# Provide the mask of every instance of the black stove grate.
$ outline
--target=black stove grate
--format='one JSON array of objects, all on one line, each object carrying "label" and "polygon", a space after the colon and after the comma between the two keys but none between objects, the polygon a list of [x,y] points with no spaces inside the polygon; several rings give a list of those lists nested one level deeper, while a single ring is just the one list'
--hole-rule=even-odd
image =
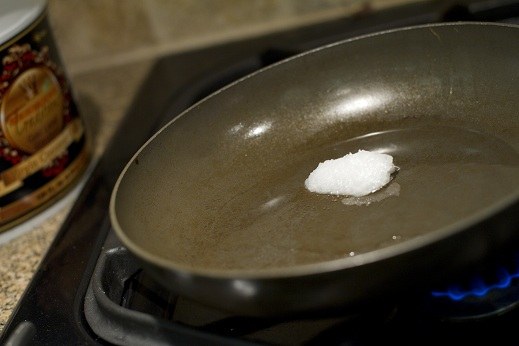
[{"label": "black stove grate", "polygon": [[[492,289],[484,301],[476,301],[472,298],[442,301],[443,297],[439,300],[428,292],[422,292],[405,299],[401,298],[382,306],[368,307],[364,310],[353,312],[349,311],[335,312],[329,315],[270,318],[239,316],[211,308],[177,295],[163,288],[146,274],[137,261],[125,248],[117,247],[102,253],[85,298],[85,314],[90,326],[96,334],[111,343],[129,345],[146,345],[204,343],[234,345],[273,344],[316,345],[367,345],[385,342],[393,342],[401,344],[437,344],[448,338],[478,344],[494,333],[498,333],[499,337],[513,337],[515,324],[519,317],[517,290],[519,283],[516,279],[506,287]],[[511,295],[513,299],[513,306],[503,310],[500,303]],[[480,314],[481,309],[492,309],[492,313]]]}]

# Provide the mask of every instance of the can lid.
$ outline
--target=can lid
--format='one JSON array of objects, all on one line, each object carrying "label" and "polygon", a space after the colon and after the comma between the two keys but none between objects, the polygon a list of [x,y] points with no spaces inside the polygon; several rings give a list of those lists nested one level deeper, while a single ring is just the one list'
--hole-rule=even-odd
[{"label": "can lid", "polygon": [[0,0],[0,45],[8,41],[26,28],[42,13],[46,5],[46,0]]}]

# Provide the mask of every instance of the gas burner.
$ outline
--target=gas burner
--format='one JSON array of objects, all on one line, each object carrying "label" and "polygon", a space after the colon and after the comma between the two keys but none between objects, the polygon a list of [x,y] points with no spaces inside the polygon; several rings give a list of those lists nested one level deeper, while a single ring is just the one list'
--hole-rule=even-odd
[{"label": "gas burner", "polygon": [[431,291],[427,306],[431,313],[443,320],[458,321],[479,320],[505,314],[519,305],[519,252],[504,260],[500,260],[496,262],[477,273],[471,273],[464,276],[452,283]]}]

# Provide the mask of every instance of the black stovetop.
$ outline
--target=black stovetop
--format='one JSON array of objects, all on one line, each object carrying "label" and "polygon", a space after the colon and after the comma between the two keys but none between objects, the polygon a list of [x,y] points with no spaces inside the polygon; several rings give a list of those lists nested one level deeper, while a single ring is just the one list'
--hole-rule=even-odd
[{"label": "black stovetop", "polygon": [[148,138],[171,119],[198,100],[234,80],[267,65],[315,47],[367,33],[404,26],[457,20],[519,22],[519,3],[512,1],[430,1],[374,13],[368,10],[354,17],[339,19],[298,29],[163,57],[157,60],[102,157],[87,182],[0,337],[0,343],[64,345],[91,344],[238,344],[260,343],[287,344],[333,344],[360,345],[391,341],[405,343],[430,344],[455,339],[459,341],[480,343],[490,336],[503,340],[514,338],[514,322],[519,321],[519,309],[514,308],[519,297],[518,260],[498,269],[498,273],[475,279],[476,284],[455,286],[431,292],[423,292],[359,312],[289,319],[262,319],[231,315],[204,307],[163,290],[154,283],[120,243],[112,231],[108,214],[108,203],[113,186],[124,165]]}]

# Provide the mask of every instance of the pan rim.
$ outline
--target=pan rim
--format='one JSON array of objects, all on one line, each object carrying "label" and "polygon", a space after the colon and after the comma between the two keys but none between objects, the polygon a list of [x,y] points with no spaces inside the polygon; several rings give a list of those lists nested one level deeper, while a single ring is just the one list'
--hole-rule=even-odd
[{"label": "pan rim", "polygon": [[109,213],[112,226],[117,236],[130,251],[146,262],[176,273],[222,280],[235,279],[257,280],[287,278],[315,275],[366,265],[374,262],[378,262],[411,252],[435,243],[450,236],[464,231],[484,220],[493,216],[511,207],[519,202],[519,189],[512,190],[509,195],[469,216],[456,222],[426,234],[383,248],[349,257],[298,265],[259,269],[205,269],[182,264],[156,255],[142,248],[128,237],[120,224],[117,216],[116,207],[118,191],[130,167],[142,152],[164,131],[180,118],[189,114],[203,103],[230,88],[260,73],[303,56],[309,55],[336,46],[363,39],[399,32],[439,27],[484,26],[519,29],[519,25],[504,23],[478,22],[454,22],[450,23],[433,23],[410,26],[380,31],[342,40],[309,50],[260,69],[234,81],[202,99],[178,114],[155,133],[142,145],[127,163],[119,175],[113,188],[109,204]]},{"label": "pan rim", "polygon": [[[285,278],[289,278],[323,274],[329,272],[367,265],[375,262],[379,262],[421,249],[454,235],[467,230],[481,222],[511,207],[519,201],[519,188],[516,191],[500,201],[480,210],[478,213],[432,232],[406,240],[400,243],[371,251],[337,259],[306,264],[260,269],[207,269],[185,265],[153,254],[139,246],[124,233],[117,219],[112,220],[112,226],[124,245],[128,247],[130,251],[148,263],[151,263],[167,270],[171,270],[179,274],[185,274],[216,279],[238,279],[255,280]],[[110,213],[112,213],[112,203],[110,203]]]}]

